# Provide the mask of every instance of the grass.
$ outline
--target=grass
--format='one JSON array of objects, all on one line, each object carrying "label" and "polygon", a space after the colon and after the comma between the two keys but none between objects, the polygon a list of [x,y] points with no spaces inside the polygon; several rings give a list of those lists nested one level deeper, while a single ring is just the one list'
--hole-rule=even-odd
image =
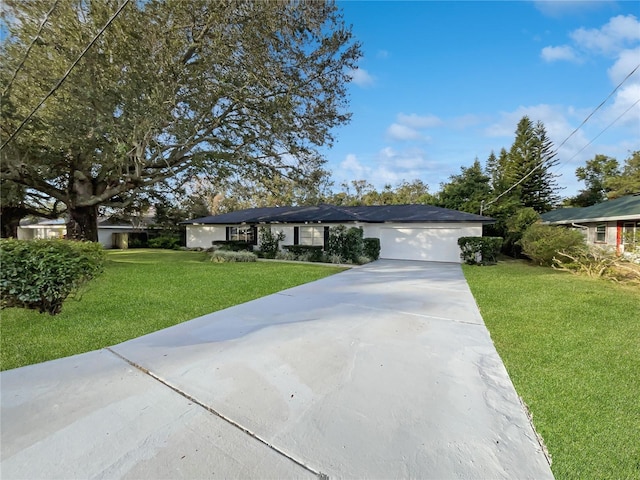
[{"label": "grass", "polygon": [[109,252],[104,273],[89,284],[79,299],[67,299],[59,316],[41,315],[37,311],[13,308],[3,310],[0,319],[0,369],[4,370],[98,349],[174,325],[181,322],[336,273],[344,269],[333,266],[262,262],[252,263],[213,263],[208,260],[207,253],[163,250],[125,250]]},{"label": "grass", "polygon": [[640,290],[636,287],[628,287],[602,280],[576,276],[511,260],[489,267],[462,267],[499,353],[505,364],[518,393],[529,407],[537,430],[543,438],[552,457],[552,471],[557,479],[640,479]]}]

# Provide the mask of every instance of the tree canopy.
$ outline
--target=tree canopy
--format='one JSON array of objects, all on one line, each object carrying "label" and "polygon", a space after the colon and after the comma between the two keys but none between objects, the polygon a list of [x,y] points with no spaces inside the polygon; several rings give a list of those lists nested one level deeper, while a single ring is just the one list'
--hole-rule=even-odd
[{"label": "tree canopy", "polygon": [[442,207],[473,213],[479,213],[482,201],[487,199],[491,193],[490,176],[486,174],[481,165],[477,157],[471,167],[461,167],[461,173],[458,175],[452,175],[449,182],[442,185],[441,191],[437,194],[437,204]]},{"label": "tree canopy", "polygon": [[577,179],[585,183],[586,188],[579,191],[578,195],[569,199],[570,204],[577,207],[584,207],[596,204],[606,200],[609,189],[607,185],[609,179],[620,175],[619,166],[618,161],[614,158],[598,154],[592,159],[587,161],[585,165],[577,168],[575,173]]},{"label": "tree canopy", "polygon": [[2,91],[1,177],[65,203],[70,217],[68,233],[75,238],[97,239],[97,206],[125,206],[140,192],[165,181],[189,178],[201,171],[220,177],[260,172],[262,176],[285,174],[293,176],[316,170],[322,163],[317,147],[333,144],[334,128],[349,121],[346,87],[361,52],[334,2],[307,2],[193,1],[153,0],[129,3],[85,55],[58,90],[11,141],[6,141],[102,28],[121,3],[114,0],[62,0],[56,5],[13,82],[12,78],[49,7],[51,2],[6,0],[2,18],[10,32],[1,45],[0,87]]},{"label": "tree canopy", "polygon": [[608,191],[607,195],[611,199],[640,192],[640,150],[631,153],[625,160],[621,170],[616,174],[609,176],[605,181],[605,185]]}]

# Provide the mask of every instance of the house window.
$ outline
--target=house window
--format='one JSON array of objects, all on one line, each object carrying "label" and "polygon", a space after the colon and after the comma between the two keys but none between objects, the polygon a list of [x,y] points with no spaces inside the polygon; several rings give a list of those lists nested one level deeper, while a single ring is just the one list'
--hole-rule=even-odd
[{"label": "house window", "polygon": [[319,246],[324,246],[324,227],[320,226],[300,226],[299,229],[298,245]]},{"label": "house window", "polygon": [[244,242],[254,244],[256,240],[255,227],[247,226],[243,226],[239,227],[228,227],[228,236],[227,240],[233,241]]},{"label": "house window", "polygon": [[606,243],[606,225],[602,224],[603,225],[597,225],[596,227],[596,231],[595,242],[598,243]]}]

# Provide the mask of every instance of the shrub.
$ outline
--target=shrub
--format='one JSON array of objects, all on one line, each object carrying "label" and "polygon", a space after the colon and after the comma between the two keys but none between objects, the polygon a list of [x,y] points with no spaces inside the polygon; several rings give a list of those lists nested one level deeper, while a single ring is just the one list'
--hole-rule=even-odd
[{"label": "shrub", "polygon": [[364,255],[362,255],[358,257],[356,262],[355,263],[359,265],[363,265],[367,263],[369,263],[373,260],[369,257]]},{"label": "shrub", "polygon": [[257,256],[253,253],[245,251],[235,251],[221,250],[217,250],[213,252],[212,251],[210,260],[216,263],[239,262],[254,262],[257,260]]},{"label": "shrub", "polygon": [[275,259],[282,260],[295,261],[297,258],[296,254],[292,252],[280,250],[276,253]]},{"label": "shrub", "polygon": [[326,252],[330,255],[340,255],[343,259],[356,263],[359,256],[363,255],[364,242],[363,237],[363,230],[358,227],[352,227],[347,229],[343,224],[335,227],[331,227],[329,231],[329,238]]},{"label": "shrub", "polygon": [[100,243],[60,240],[25,240],[3,239],[0,243],[0,292],[2,308],[15,307],[34,309],[54,315],[60,312],[64,301],[68,297],[77,293],[82,286],[103,271],[105,254]]},{"label": "shrub", "polygon": [[343,258],[339,255],[335,254],[330,254],[326,253],[323,258],[323,262],[327,263],[340,264],[345,263]]},{"label": "shrub", "polygon": [[301,261],[322,262],[322,247],[318,246],[300,245],[290,245],[284,247],[287,251],[295,255],[297,260]]},{"label": "shrub", "polygon": [[558,252],[562,251],[571,255],[583,250],[586,248],[584,236],[577,230],[561,227],[539,224],[537,223],[530,226],[524,233],[520,241],[523,253],[532,260],[541,265],[551,266]]},{"label": "shrub", "polygon": [[379,258],[381,248],[380,239],[378,238],[363,238],[363,254],[368,257],[373,261],[378,260]]},{"label": "shrub", "polygon": [[272,232],[271,228],[267,227],[260,227],[259,233],[260,245],[260,251],[265,258],[274,259],[276,255],[279,250],[279,243],[285,239],[285,234],[282,232]]},{"label": "shrub", "polygon": [[149,239],[148,242],[148,247],[151,248],[162,249],[179,250],[181,246],[180,239],[174,236],[166,235],[162,235],[157,237]]},{"label": "shrub", "polygon": [[461,250],[461,259],[467,264],[472,265],[479,264],[486,265],[492,263],[496,263],[498,255],[502,246],[503,240],[501,237],[459,237],[458,244]]},{"label": "shrub", "polygon": [[248,242],[240,241],[235,241],[230,240],[226,241],[213,241],[212,244],[216,249],[226,251],[244,251],[253,252],[253,244]]},{"label": "shrub", "polygon": [[512,215],[507,218],[505,222],[505,226],[506,230],[503,245],[503,251],[509,255],[517,258],[521,257],[522,249],[520,241],[525,231],[533,224],[539,221],[540,217],[538,213],[531,207],[525,207],[519,209]]}]

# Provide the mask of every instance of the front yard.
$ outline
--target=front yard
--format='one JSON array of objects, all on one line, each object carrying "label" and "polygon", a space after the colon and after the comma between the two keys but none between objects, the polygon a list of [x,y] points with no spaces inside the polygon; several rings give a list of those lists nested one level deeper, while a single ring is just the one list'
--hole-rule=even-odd
[{"label": "front yard", "polygon": [[490,267],[462,267],[497,349],[505,364],[518,393],[529,407],[536,428],[544,439],[553,460],[552,469],[557,479],[623,479],[640,478],[640,293],[637,287],[626,287],[606,281],[575,276],[548,268],[536,267],[517,261],[506,261]]},{"label": "front yard", "polygon": [[116,344],[187,320],[330,275],[344,270],[334,266],[279,263],[212,263],[205,252],[185,252],[165,250],[127,250],[108,252],[105,272],[88,285],[80,301],[68,299],[59,315],[40,314],[36,311],[13,308],[2,310],[0,320],[0,368],[4,370],[80,353]]},{"label": "front yard", "polygon": [[[640,290],[601,280],[580,277],[515,261],[506,261],[490,267],[462,267],[492,337],[518,392],[531,411],[536,428],[543,438],[553,459],[552,469],[557,479],[640,479]],[[1,369],[9,369],[109,346],[215,311],[342,271],[340,267],[320,265],[277,263],[211,263],[204,252],[181,252],[161,250],[109,251],[105,273],[89,284],[81,300],[71,299],[66,302],[61,313],[56,317],[16,308],[3,310],[0,323]]]}]

